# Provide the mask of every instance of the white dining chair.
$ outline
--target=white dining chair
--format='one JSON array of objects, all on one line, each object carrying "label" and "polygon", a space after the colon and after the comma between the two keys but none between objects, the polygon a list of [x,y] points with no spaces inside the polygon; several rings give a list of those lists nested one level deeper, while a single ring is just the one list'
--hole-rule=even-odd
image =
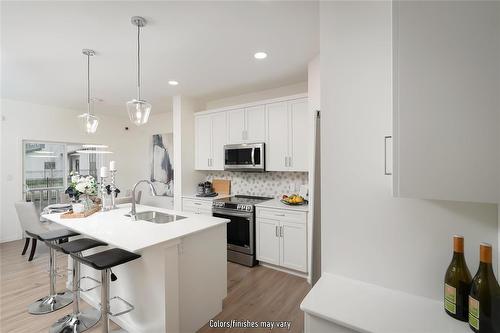
[{"label": "white dining chair", "polygon": [[31,248],[29,257],[28,261],[32,261],[36,250],[37,239],[32,238],[26,234],[26,230],[34,234],[39,234],[44,233],[51,230],[56,229],[56,227],[49,227],[49,223],[43,224],[45,223],[40,222],[40,216],[36,207],[33,202],[16,202],[15,207],[21,226],[23,230],[23,235],[25,238],[25,244],[21,255],[25,255],[31,239]]}]

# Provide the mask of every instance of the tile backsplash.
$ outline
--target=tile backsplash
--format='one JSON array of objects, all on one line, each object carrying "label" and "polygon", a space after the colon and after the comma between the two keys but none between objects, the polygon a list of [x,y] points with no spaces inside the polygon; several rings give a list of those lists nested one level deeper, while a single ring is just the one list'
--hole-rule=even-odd
[{"label": "tile backsplash", "polygon": [[[209,171],[207,174],[207,180],[211,181],[213,179],[226,179],[231,180],[231,194],[265,196],[277,198],[281,197],[284,194],[298,193],[300,185],[308,185],[308,172],[265,172],[261,173],[245,172],[215,171]],[[295,191],[290,190],[291,185],[295,186]]]}]

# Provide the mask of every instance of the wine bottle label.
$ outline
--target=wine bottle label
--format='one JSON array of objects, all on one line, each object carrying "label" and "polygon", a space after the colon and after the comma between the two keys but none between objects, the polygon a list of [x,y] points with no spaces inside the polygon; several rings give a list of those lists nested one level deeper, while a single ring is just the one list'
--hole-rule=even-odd
[{"label": "wine bottle label", "polygon": [[479,301],[470,296],[469,297],[469,324],[477,330],[479,330],[479,309],[480,305]]},{"label": "wine bottle label", "polygon": [[447,311],[453,314],[456,314],[456,288],[453,287],[445,283],[444,288],[444,306]]}]

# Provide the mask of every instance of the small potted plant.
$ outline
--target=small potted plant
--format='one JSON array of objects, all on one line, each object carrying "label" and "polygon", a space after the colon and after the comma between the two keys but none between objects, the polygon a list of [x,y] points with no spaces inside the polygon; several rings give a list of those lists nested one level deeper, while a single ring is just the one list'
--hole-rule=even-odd
[{"label": "small potted plant", "polygon": [[[89,196],[95,196],[97,193],[97,183],[94,177],[90,175],[86,176],[79,175],[78,173],[72,172],[70,174],[71,178],[71,182],[65,192],[72,199],[75,204],[80,202],[83,206],[83,212],[89,210],[93,207],[93,203]],[[75,212],[82,212],[82,207],[80,206],[74,205],[73,210]]]}]

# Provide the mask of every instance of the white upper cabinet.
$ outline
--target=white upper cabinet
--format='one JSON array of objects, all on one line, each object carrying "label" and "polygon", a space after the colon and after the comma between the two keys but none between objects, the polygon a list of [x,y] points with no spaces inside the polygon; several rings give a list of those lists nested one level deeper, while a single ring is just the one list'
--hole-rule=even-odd
[{"label": "white upper cabinet", "polygon": [[195,165],[197,170],[224,170],[224,145],[229,144],[252,143],[265,142],[266,171],[294,171],[307,172],[310,145],[307,144],[311,127],[313,123],[308,111],[308,99],[303,95],[291,96],[238,107],[202,112],[195,115]]},{"label": "white upper cabinet", "polygon": [[266,130],[265,126],[266,120],[265,106],[263,105],[253,107],[231,110],[227,112],[229,126],[228,130],[229,136],[229,143],[233,144],[240,143],[264,142],[266,138]]},{"label": "white upper cabinet", "polygon": [[266,138],[266,116],[265,105],[261,105],[253,107],[247,108],[245,110],[246,119],[245,140],[248,142],[265,142]]},{"label": "white upper cabinet", "polygon": [[245,140],[245,109],[238,109],[232,110],[227,112],[229,126],[228,127],[228,138],[230,144],[243,143]]},{"label": "white upper cabinet", "polygon": [[212,130],[212,123],[210,115],[205,115],[203,116],[196,116],[195,119],[195,168],[199,170],[206,170],[210,169],[211,148],[212,146],[211,142]]},{"label": "white upper cabinet", "polygon": [[212,123],[212,155],[211,170],[224,170],[224,164],[225,160],[224,151],[224,146],[227,141],[227,125],[226,114],[222,113],[216,113],[211,115]]},{"label": "white upper cabinet", "polygon": [[223,148],[226,143],[227,137],[227,126],[226,113],[212,113],[214,114],[196,115],[195,118],[195,169],[200,170],[223,170],[224,166],[224,152]]},{"label": "white upper cabinet", "polygon": [[310,147],[309,143],[309,137],[311,122],[308,111],[308,103],[306,98],[289,102],[290,116],[290,136],[289,140],[290,144],[289,151],[289,167],[294,171],[308,171],[308,156]]},{"label": "white upper cabinet", "polygon": [[395,196],[429,199],[498,203],[500,183],[500,97],[500,39],[498,35],[500,28],[500,2],[435,2],[401,1],[394,3],[394,116],[394,157],[393,174],[394,192]]},{"label": "white upper cabinet", "polygon": [[307,98],[270,104],[267,105],[267,124],[266,170],[271,171],[308,171],[308,163],[309,145],[307,144],[309,137],[311,122],[308,116],[308,107]]},{"label": "white upper cabinet", "polygon": [[280,102],[267,105],[267,117],[268,121],[266,151],[266,170],[271,171],[288,171],[288,166],[287,160],[288,158],[288,131],[289,127],[288,106],[288,102]]}]

